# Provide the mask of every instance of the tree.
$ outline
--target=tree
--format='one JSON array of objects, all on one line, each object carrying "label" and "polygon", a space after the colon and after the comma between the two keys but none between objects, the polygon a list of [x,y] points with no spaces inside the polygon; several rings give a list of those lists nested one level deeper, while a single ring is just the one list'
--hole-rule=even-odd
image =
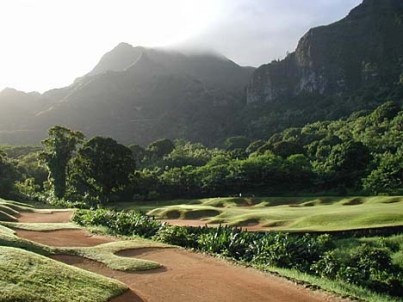
[{"label": "tree", "polygon": [[15,183],[18,178],[18,172],[14,164],[12,163],[4,152],[0,150],[0,196],[5,197],[9,197],[13,196],[11,194],[14,188]]},{"label": "tree", "polygon": [[255,152],[266,143],[262,140],[257,140],[252,142],[251,142],[247,148],[246,147],[246,152],[247,154],[251,154]]},{"label": "tree", "polygon": [[130,149],[110,138],[98,137],[94,137],[82,146],[72,164],[72,184],[76,191],[84,195],[88,195],[94,198],[99,198],[99,202],[104,203],[115,199],[121,196],[128,188],[131,182],[131,176],[134,172],[135,168],[135,162]]},{"label": "tree", "polygon": [[143,159],[146,154],[146,150],[144,148],[137,144],[132,144],[127,147],[131,150],[134,160],[135,158],[136,164],[139,164]]},{"label": "tree", "polygon": [[147,151],[148,151],[154,156],[161,158],[166,155],[173,151],[175,147],[174,143],[171,140],[167,139],[162,139],[156,141],[152,143],[147,147]]},{"label": "tree", "polygon": [[364,189],[374,194],[384,193],[393,194],[398,194],[403,192],[402,185],[403,187],[403,154],[401,151],[395,154],[392,154],[388,152],[380,156],[378,167],[371,172],[368,177],[363,180],[363,185]]},{"label": "tree", "polygon": [[352,188],[359,182],[364,175],[371,160],[371,156],[368,148],[360,142],[349,141],[335,146],[332,150],[325,164],[326,166],[333,175],[333,182],[337,185],[343,185]]},{"label": "tree", "polygon": [[282,156],[280,157],[286,158],[294,154],[302,154],[304,153],[304,149],[298,144],[294,142],[286,141],[279,141],[281,142],[274,143],[272,147],[272,152],[277,155]]},{"label": "tree", "polygon": [[49,173],[48,175],[48,179],[54,190],[55,197],[60,198],[64,197],[66,190],[67,167],[78,145],[84,141],[84,135],[80,132],[71,130],[61,126],[54,126],[48,130],[49,137],[41,142],[44,148],[44,149],[39,155],[39,159],[46,164]]},{"label": "tree", "polygon": [[230,137],[226,139],[224,143],[226,150],[232,151],[233,150],[240,149],[244,150],[249,146],[251,142],[250,139],[244,136],[233,136],[235,137]]}]

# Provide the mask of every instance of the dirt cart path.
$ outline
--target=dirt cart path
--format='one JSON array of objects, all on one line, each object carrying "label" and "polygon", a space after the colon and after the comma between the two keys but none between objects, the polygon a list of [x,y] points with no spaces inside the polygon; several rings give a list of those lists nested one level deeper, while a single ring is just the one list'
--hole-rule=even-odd
[{"label": "dirt cart path", "polygon": [[[212,257],[190,252],[177,248],[162,249],[154,248],[139,249],[120,251],[118,255],[126,257],[134,257],[158,262],[164,266],[158,269],[142,272],[131,273],[112,270],[101,263],[81,257],[61,255],[51,257],[62,262],[120,280],[129,286],[132,290],[112,300],[112,302],[145,301],[154,302],[189,302],[205,302],[209,301],[222,302],[272,302],[286,302],[296,301],[300,302],[343,301],[321,292],[315,292],[278,277],[264,274],[255,270],[233,265]],[[97,244],[85,231],[75,230],[64,230],[61,235],[60,231],[38,232],[23,231],[20,236],[38,242],[53,242],[65,246],[77,246],[78,242],[87,242],[87,246]],[[111,240],[107,237],[98,236],[98,239]]]}]

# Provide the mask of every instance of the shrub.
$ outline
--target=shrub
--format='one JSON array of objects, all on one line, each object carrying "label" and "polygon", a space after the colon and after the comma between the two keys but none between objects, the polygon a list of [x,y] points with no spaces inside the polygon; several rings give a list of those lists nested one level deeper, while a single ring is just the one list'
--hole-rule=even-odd
[{"label": "shrub", "polygon": [[158,232],[154,238],[165,243],[176,245],[189,248],[197,248],[198,246],[197,235],[194,229],[188,227],[180,226],[174,226],[164,225]]}]

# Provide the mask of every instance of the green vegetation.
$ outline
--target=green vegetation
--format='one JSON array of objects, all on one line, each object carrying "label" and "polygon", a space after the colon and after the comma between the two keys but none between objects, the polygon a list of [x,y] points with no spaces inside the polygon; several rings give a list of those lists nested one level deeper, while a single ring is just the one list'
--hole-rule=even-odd
[{"label": "green vegetation", "polygon": [[[86,141],[80,133],[58,126],[51,128],[40,156],[42,167],[38,168],[37,150],[17,158],[8,158],[3,151],[0,163],[4,175],[0,173],[0,196],[16,196],[21,199],[32,199],[67,206],[69,202],[74,206],[82,208],[120,201],[139,201],[184,198],[196,198],[226,196],[271,196],[331,195],[336,196],[401,195],[403,172],[402,130],[403,112],[398,104],[387,102],[370,112],[357,112],[346,119],[318,122],[298,128],[290,128],[273,135],[266,141],[239,136],[230,137],[224,142],[222,148],[208,148],[198,143],[165,139],[155,141],[145,148],[135,144],[126,147],[109,138],[96,137]],[[46,180],[45,166],[49,173],[49,180]]]},{"label": "green vegetation", "polygon": [[403,197],[399,196],[390,197],[384,196],[377,197],[278,197],[256,198],[218,198],[170,201],[170,205],[155,204],[152,210],[150,204],[138,207],[143,210],[147,209],[149,215],[164,219],[200,219],[207,224],[225,224],[233,226],[249,226],[258,225],[264,229],[287,231],[336,231],[396,226],[401,226],[403,221]]},{"label": "green vegetation", "polygon": [[[16,196],[21,200],[29,199],[65,207],[92,208],[78,211],[73,219],[78,224],[102,229],[115,235],[140,236],[228,257],[251,265],[295,270],[338,282],[345,282],[397,297],[402,289],[402,241],[380,245],[372,240],[360,238],[343,241],[335,236],[300,234],[308,231],[327,232],[388,227],[392,232],[402,226],[402,185],[403,169],[402,130],[403,112],[398,105],[388,102],[370,112],[352,114],[348,119],[308,124],[301,128],[290,128],[271,136],[267,141],[238,136],[226,139],[222,148],[208,148],[200,144],[181,141],[159,140],[144,148],[137,145],[126,147],[109,138],[96,137],[87,141],[78,133],[63,127],[53,127],[39,157],[43,168],[34,168],[38,161],[36,151],[11,159],[2,151],[0,158],[0,196]],[[42,254],[63,253],[86,257],[120,270],[140,270],[158,267],[157,263],[119,257],[114,254],[120,249],[142,247],[141,241],[109,244],[88,248],[54,249],[18,238],[7,227],[45,230],[69,227],[73,225],[54,226],[48,225],[16,224],[17,212],[23,209],[36,211],[22,204],[0,200],[0,216],[5,221],[0,228],[0,245],[24,248]],[[133,210],[119,211],[104,209],[105,205],[112,208],[126,207],[139,209],[159,218],[196,219],[215,225],[226,224],[230,227],[205,228],[171,227]],[[233,226],[251,227],[255,225],[280,232],[257,234],[229,228]],[[44,166],[49,172],[49,180],[44,179]],[[320,197],[285,197],[294,196],[322,196]]]},{"label": "green vegetation", "polygon": [[[65,247],[51,247],[27,240],[16,236],[13,229],[20,229],[38,231],[47,231],[65,229],[76,229],[80,227],[72,223],[20,223],[0,221],[0,247],[5,246],[19,248],[34,252],[42,255],[63,254],[80,256],[100,262],[113,269],[118,270],[131,271],[146,270],[156,268],[160,266],[160,264],[150,261],[126,257],[120,257],[114,254],[121,250],[148,247],[154,247],[165,248],[170,246],[139,238],[102,244],[92,247],[75,247],[71,248]],[[19,203],[11,201],[2,201],[17,208],[20,207]],[[31,211],[36,209],[29,208]]]},{"label": "green vegetation", "polygon": [[50,184],[53,186],[53,190],[55,197],[60,198],[64,197],[66,190],[67,166],[77,147],[84,139],[84,135],[78,131],[73,131],[64,127],[56,126],[49,129],[49,137],[42,142],[44,149],[40,154],[39,157],[47,166],[49,173]]},{"label": "green vegetation", "polygon": [[161,264],[151,261],[129,257],[121,257],[116,255],[117,252],[124,250],[144,248],[154,247],[157,248],[167,248],[170,246],[145,239],[131,239],[131,240],[112,242],[98,245],[93,247],[75,248],[70,249],[66,248],[59,252],[83,257],[100,262],[112,269],[116,270],[133,272],[136,271],[141,271],[159,268]]},{"label": "green vegetation", "polygon": [[8,222],[0,221],[0,225],[1,225],[14,229],[28,230],[35,231],[50,231],[66,229],[79,229],[81,228],[77,225],[73,223],[28,223]]},{"label": "green vegetation", "polygon": [[273,273],[276,273],[284,277],[288,278],[297,282],[302,282],[306,284],[313,289],[319,288],[329,292],[335,293],[344,296],[354,297],[360,300],[370,302],[396,302],[400,301],[399,298],[395,298],[374,292],[369,289],[346,282],[339,280],[331,280],[324,278],[301,272],[297,270],[293,269],[289,269],[274,267],[264,267],[257,265],[256,268]]},{"label": "green vegetation", "polygon": [[28,301],[47,301],[51,302],[68,301],[108,301],[113,297],[122,294],[128,288],[120,282],[61,263],[34,253],[15,248],[0,246],[0,281],[1,287],[0,296],[0,300],[5,302]]},{"label": "green vegetation", "polygon": [[83,145],[71,164],[71,169],[70,173],[72,190],[73,197],[78,194],[78,198],[85,196],[92,199],[102,203],[114,200],[124,194],[127,189],[130,185],[130,177],[135,168],[135,162],[133,158],[130,149],[118,143],[110,138],[94,137]]},{"label": "green vegetation", "polygon": [[[161,223],[157,224],[147,216],[143,219],[138,219],[141,214],[130,211],[118,211],[99,209],[94,211],[79,210],[74,219],[78,223],[85,225],[101,225],[110,229],[112,233],[127,235],[136,234],[135,228],[141,229],[143,236],[156,239],[166,243],[178,245],[226,257],[250,265],[269,270],[273,267],[294,270],[314,276],[318,276],[330,280],[336,280],[338,291],[343,291],[341,287],[353,284],[347,292],[354,294],[358,297],[376,297],[371,291],[385,294],[395,297],[400,297],[403,290],[403,269],[400,262],[401,252],[401,235],[383,240],[377,240],[373,238],[347,238],[343,239],[326,234],[321,235],[309,234],[290,234],[278,232],[260,233],[245,232],[241,229],[221,226],[216,228],[200,227],[196,228],[188,227],[171,226]],[[358,287],[364,287],[362,291],[357,291]],[[352,203],[350,198],[347,203]],[[133,215],[133,219],[128,218]]]}]

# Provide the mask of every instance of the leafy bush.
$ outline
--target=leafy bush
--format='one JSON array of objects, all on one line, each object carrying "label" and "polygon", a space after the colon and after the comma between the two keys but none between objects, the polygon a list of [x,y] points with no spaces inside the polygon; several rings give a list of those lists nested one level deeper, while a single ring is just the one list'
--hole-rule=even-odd
[{"label": "leafy bush", "polygon": [[113,233],[123,235],[136,235],[150,238],[156,235],[156,234],[163,224],[155,219],[133,210],[125,211],[116,211],[108,209],[98,209],[96,210],[77,210],[74,216],[73,221],[74,221],[81,225],[92,225],[105,226],[110,229]]},{"label": "leafy bush", "polygon": [[194,229],[188,227],[180,226],[174,226],[164,225],[158,232],[154,238],[165,243],[176,245],[189,248],[197,248],[198,244],[197,235]]}]

